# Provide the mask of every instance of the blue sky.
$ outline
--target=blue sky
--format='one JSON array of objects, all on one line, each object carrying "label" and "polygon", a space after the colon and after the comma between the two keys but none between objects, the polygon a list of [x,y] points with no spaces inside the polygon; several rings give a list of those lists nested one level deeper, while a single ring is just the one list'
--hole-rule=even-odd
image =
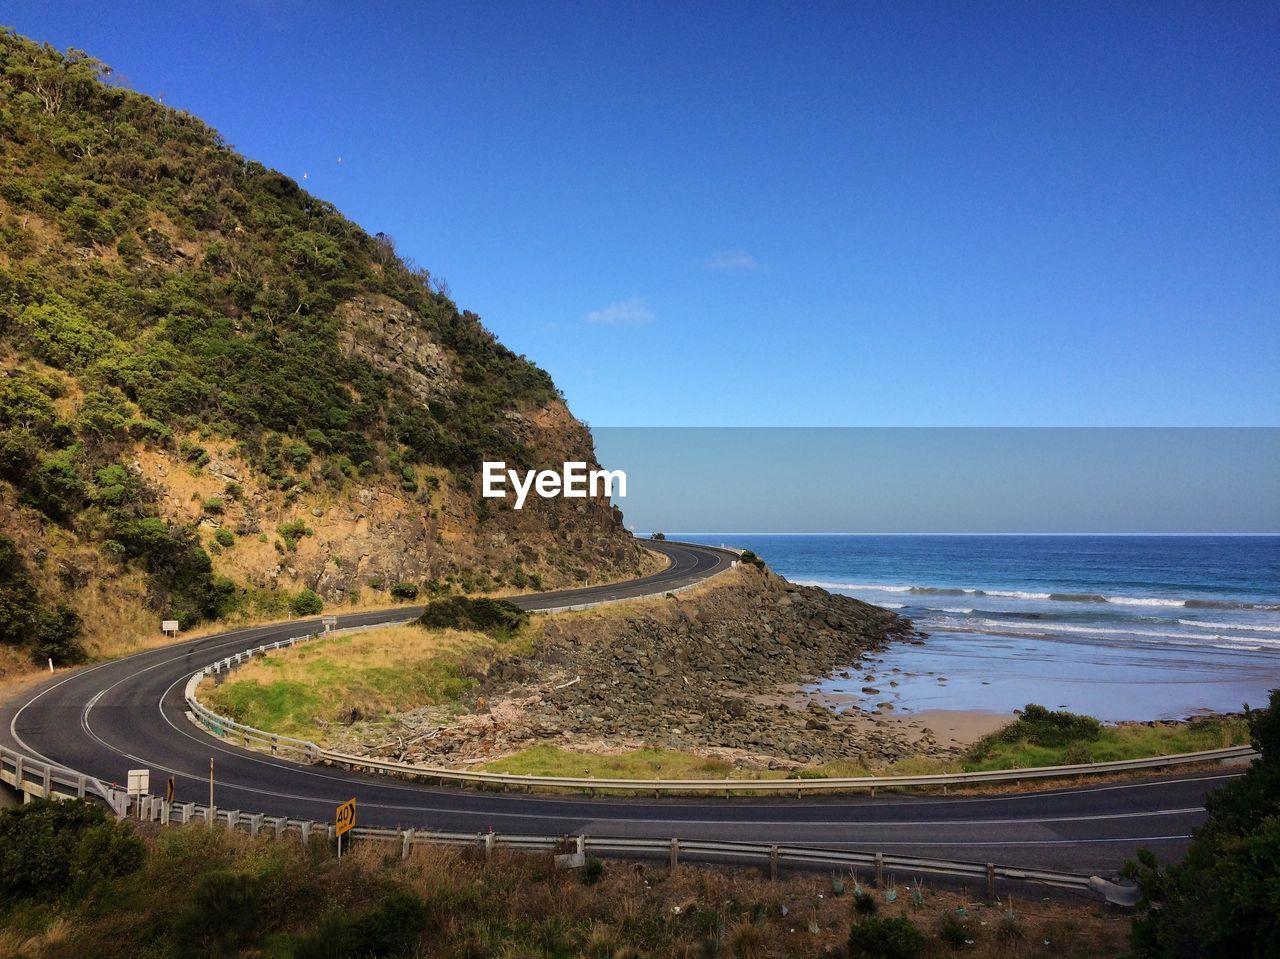
[{"label": "blue sky", "polygon": [[1268,2],[1043,4],[315,3],[258,0],[209,4],[11,3],[0,19],[41,40],[84,48],[114,66],[132,86],[202,116],[243,152],[291,175],[437,274],[510,345],[550,369],[578,414],[594,425],[1275,425],[1280,397],[1280,7]]}]

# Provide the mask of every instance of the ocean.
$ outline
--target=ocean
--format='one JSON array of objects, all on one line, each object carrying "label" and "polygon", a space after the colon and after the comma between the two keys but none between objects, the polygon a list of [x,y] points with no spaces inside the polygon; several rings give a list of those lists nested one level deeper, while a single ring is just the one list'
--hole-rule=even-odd
[{"label": "ocean", "polygon": [[812,687],[870,708],[870,701],[891,703],[895,710],[954,709],[1007,712],[1031,702],[1088,713],[1108,721],[1182,718],[1199,713],[1239,710],[1244,703],[1264,706],[1270,689],[1280,686],[1280,537],[1004,536],[731,536],[687,534],[677,538],[752,549],[781,575],[898,611],[929,636],[923,645],[897,645],[872,661],[878,694],[865,697],[863,675],[834,676]]}]

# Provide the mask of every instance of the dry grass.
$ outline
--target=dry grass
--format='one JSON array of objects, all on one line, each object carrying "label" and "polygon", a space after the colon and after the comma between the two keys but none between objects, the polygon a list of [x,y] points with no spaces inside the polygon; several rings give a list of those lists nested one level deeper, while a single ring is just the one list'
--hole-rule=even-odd
[{"label": "dry grass", "polygon": [[377,720],[389,714],[425,706],[441,707],[445,716],[456,710],[460,695],[476,684],[494,658],[515,647],[479,633],[454,630],[428,630],[412,624],[316,640],[258,658],[236,670],[221,685],[207,679],[200,696],[211,708],[257,728],[325,741],[329,725],[362,719]]},{"label": "dry grass", "polygon": [[[843,895],[835,894],[831,874],[794,874],[773,882],[755,869],[682,866],[674,873],[662,865],[609,862],[595,885],[584,884],[581,873],[554,870],[548,855],[498,851],[489,862],[475,851],[441,847],[415,847],[410,860],[400,861],[398,846],[357,841],[339,864],[323,844],[304,850],[295,838],[279,841],[190,826],[153,836],[144,872],[108,886],[87,900],[10,910],[0,922],[0,947],[43,959],[73,959],[163,954],[173,917],[188,904],[201,875],[216,868],[256,876],[262,881],[263,927],[256,943],[240,955],[289,955],[287,937],[307,934],[326,915],[360,916],[392,892],[409,890],[424,903],[427,924],[414,955],[426,959],[484,956],[648,957],[654,959],[716,955],[729,959],[839,955],[852,927],[854,877],[845,874]],[[958,892],[923,886],[919,904],[913,902],[909,876],[896,877],[897,902],[885,902],[885,890],[873,890],[881,915],[906,917],[926,935],[926,958],[954,954],[937,936],[943,922],[963,908],[968,935],[975,941],[962,952],[977,959],[1103,958],[1123,955],[1129,919],[1104,907],[1083,902],[1018,899],[987,905]]]}]

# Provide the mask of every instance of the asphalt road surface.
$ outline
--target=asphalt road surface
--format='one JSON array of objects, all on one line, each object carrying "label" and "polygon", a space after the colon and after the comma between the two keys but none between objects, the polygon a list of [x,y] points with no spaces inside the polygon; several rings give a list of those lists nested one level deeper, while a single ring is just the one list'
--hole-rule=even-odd
[{"label": "asphalt road surface", "polygon": [[[113,783],[124,784],[129,768],[150,768],[153,787],[174,775],[178,801],[208,802],[209,759],[216,761],[215,803],[221,808],[324,821],[332,818],[336,804],[357,796],[361,824],[514,834],[619,836],[796,843],[984,862],[1110,876],[1140,846],[1150,846],[1162,859],[1181,856],[1193,828],[1204,819],[1203,796],[1233,775],[1228,770],[997,796],[839,796],[792,799],[592,799],[562,796],[489,793],[455,787],[434,787],[327,767],[303,765],[242,749],[205,734],[185,717],[184,687],[192,672],[228,654],[320,627],[317,619],[233,631],[175,644],[61,675],[0,710],[0,739],[30,754]],[[732,555],[721,550],[674,543],[653,543],[673,560],[667,570],[627,583],[523,596],[514,600],[526,609],[540,610],[657,593],[695,583],[730,565]],[[341,628],[404,619],[416,611],[404,608],[339,616]]]}]

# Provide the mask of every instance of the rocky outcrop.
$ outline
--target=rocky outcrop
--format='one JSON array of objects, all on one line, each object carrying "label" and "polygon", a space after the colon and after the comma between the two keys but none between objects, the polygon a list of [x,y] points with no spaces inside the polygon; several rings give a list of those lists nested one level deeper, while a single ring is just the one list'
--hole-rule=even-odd
[{"label": "rocky outcrop", "polygon": [[335,313],[341,323],[340,346],[347,355],[363,360],[375,368],[395,376],[419,402],[424,403],[450,395],[459,382],[451,355],[423,329],[413,311],[395,299],[382,294],[361,294],[340,305]]},{"label": "rocky outcrop", "polygon": [[367,739],[356,729],[344,745],[418,762],[464,762],[496,757],[538,743],[609,751],[648,745],[730,757],[747,766],[790,766],[839,760],[875,765],[932,750],[931,736],[906,738],[902,727],[877,723],[856,709],[839,714],[797,693],[796,684],[859,664],[864,655],[913,636],[910,622],[886,610],[816,588],[794,585],[766,570],[744,565],[690,593],[613,608],[547,617],[531,656],[496,663],[473,696],[474,712],[442,727],[431,711],[401,715],[391,737],[383,725]]}]

